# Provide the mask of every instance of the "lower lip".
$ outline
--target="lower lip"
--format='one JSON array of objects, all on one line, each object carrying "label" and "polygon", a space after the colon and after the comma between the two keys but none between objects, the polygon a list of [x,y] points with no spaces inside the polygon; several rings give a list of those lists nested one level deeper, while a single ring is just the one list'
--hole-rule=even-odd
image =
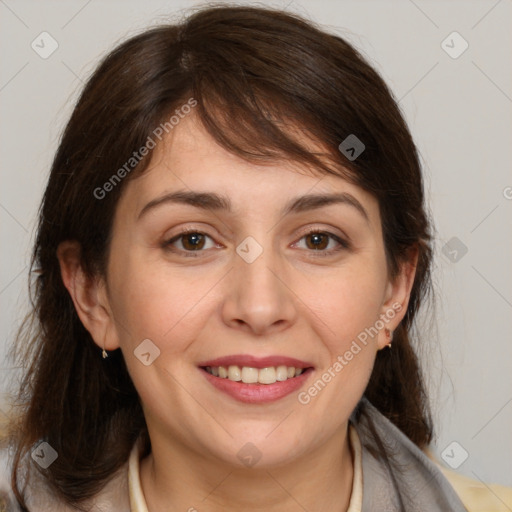
[{"label": "lower lip", "polygon": [[202,368],[200,370],[211,384],[221,391],[241,402],[248,403],[267,403],[276,401],[298,390],[304,383],[312,372],[314,368],[308,368],[299,376],[283,381],[277,381],[272,384],[247,384],[240,381],[232,381],[227,378],[220,378],[212,375]]}]

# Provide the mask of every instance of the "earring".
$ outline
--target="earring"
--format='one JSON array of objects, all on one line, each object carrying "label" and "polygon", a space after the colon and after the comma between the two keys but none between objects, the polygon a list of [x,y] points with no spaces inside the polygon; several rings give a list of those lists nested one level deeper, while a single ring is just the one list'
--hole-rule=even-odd
[{"label": "earring", "polygon": [[390,329],[386,328],[385,329],[386,338],[389,340],[387,345],[386,345],[390,350],[392,346],[393,333]]},{"label": "earring", "polygon": [[103,340],[103,344],[102,355],[103,359],[107,358],[108,356],[108,354],[105,349],[105,340]]}]

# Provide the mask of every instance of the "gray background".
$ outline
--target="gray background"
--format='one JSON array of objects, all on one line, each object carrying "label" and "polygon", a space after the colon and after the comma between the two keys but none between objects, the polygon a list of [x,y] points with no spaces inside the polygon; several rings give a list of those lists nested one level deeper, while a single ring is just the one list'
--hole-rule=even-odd
[{"label": "gray background", "polygon": [[[434,326],[425,318],[429,333],[420,351],[426,369],[435,415],[437,437],[432,450],[458,471],[480,481],[512,485],[512,249],[511,100],[512,1],[366,1],[288,0],[260,3],[288,9],[307,16],[348,39],[367,56],[389,84],[401,106],[422,156],[429,204],[437,227],[435,277],[438,304]],[[29,252],[39,203],[58,139],[80,89],[102,55],[118,43],[148,25],[161,22],[198,3],[181,1],[98,1],[39,2],[0,0],[1,64],[0,68],[1,148],[0,236],[1,240],[0,293],[1,334],[0,343],[0,392],[6,393],[17,375],[3,356],[27,307],[26,288]],[[58,49],[46,59],[41,58],[30,45],[45,30],[58,42]],[[470,46],[457,58],[452,58],[441,45],[456,30]],[[452,37],[446,41],[452,53],[462,49],[462,41]]]}]

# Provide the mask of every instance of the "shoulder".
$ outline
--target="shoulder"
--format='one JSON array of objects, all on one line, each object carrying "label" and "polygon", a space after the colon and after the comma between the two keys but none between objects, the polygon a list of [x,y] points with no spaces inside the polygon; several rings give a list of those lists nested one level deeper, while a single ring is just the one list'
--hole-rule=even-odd
[{"label": "shoulder", "polygon": [[[33,462],[29,454],[25,459],[20,472],[23,477],[27,475],[28,484],[24,489],[24,497],[31,512],[76,512],[76,508],[70,505],[52,491],[41,473],[33,468]],[[128,487],[128,464],[125,464],[110,478],[99,492],[85,504],[87,510],[101,511],[114,510],[121,512],[126,512],[130,511]],[[11,475],[13,467],[13,445],[0,438],[0,512],[21,512],[21,508],[14,495],[11,485]]]},{"label": "shoulder", "polygon": [[360,411],[352,416],[361,439],[362,451],[363,481],[363,509],[374,510],[398,510],[401,504],[407,510],[425,510],[440,512],[448,510],[452,512],[468,512],[454,489],[436,466],[419,447],[415,444],[394,424],[366,399],[362,398]]},{"label": "shoulder", "polygon": [[0,438],[0,511],[18,511],[20,507],[17,507],[10,483],[11,479],[11,469],[9,453],[5,439],[6,438]]},{"label": "shoulder", "polygon": [[469,478],[443,466],[430,449],[426,449],[425,452],[430,459],[434,462],[452,486],[469,512],[509,512],[512,508],[512,488],[496,484],[489,484],[476,479]]},{"label": "shoulder", "polygon": [[[360,416],[361,423],[364,428],[369,417],[373,422],[373,429],[361,428],[360,431],[363,436],[363,456],[365,444],[376,451],[373,437],[377,434],[386,445],[390,447],[391,455],[389,462],[396,471],[397,481],[405,490],[414,491],[414,502],[411,509],[422,499],[425,505],[424,510],[452,510],[474,512],[512,512],[512,488],[500,485],[491,484],[464,476],[446,467],[436,458],[428,447],[421,449],[416,445],[387,418],[366,400],[365,414]],[[379,466],[372,458],[368,458],[374,466]],[[438,485],[431,485],[434,478]],[[405,467],[407,471],[399,471]]]}]

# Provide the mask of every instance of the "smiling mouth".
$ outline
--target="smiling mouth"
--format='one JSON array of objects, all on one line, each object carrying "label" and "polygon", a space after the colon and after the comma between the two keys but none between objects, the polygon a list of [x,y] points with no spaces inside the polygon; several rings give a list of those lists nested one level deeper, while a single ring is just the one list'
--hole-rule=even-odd
[{"label": "smiling mouth", "polygon": [[247,384],[264,384],[268,385],[293,379],[313,369],[312,367],[302,368],[298,368],[291,366],[282,365],[274,367],[257,368],[244,366],[231,365],[229,366],[204,366],[199,367],[211,375],[220,379],[226,379],[235,382],[239,382]]}]

